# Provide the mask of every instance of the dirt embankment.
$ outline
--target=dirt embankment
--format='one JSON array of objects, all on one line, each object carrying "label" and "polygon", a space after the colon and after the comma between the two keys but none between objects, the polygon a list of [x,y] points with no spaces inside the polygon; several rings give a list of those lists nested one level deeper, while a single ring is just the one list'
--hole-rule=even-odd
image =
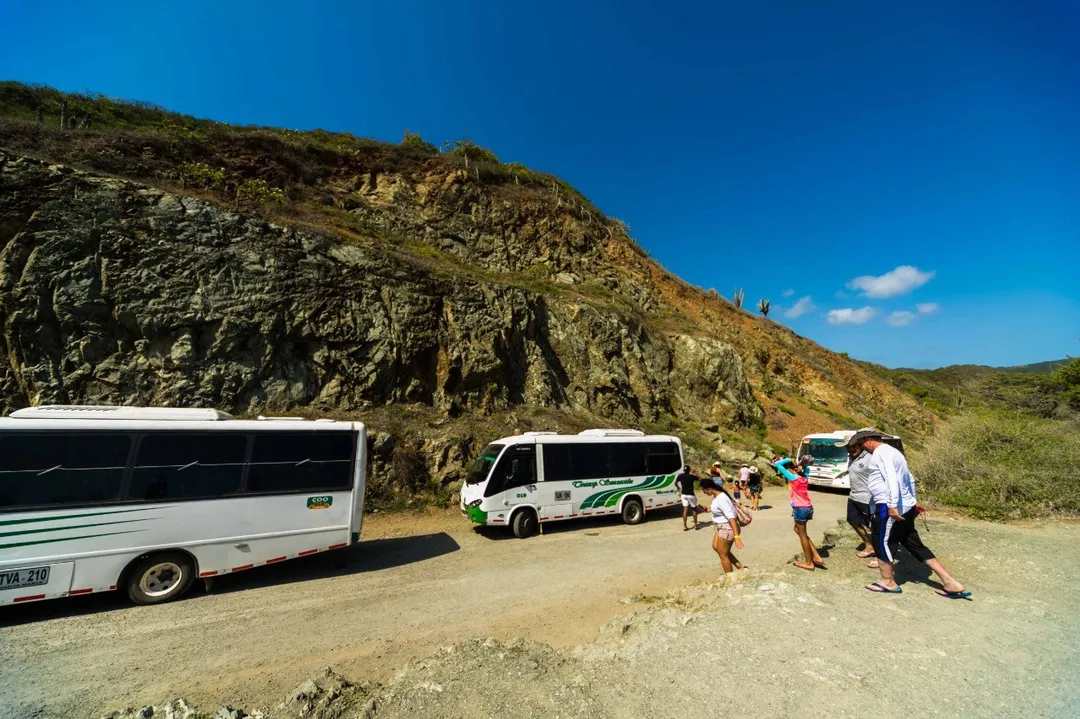
[{"label": "dirt embankment", "polygon": [[[1067,574],[1080,560],[1080,526],[1070,523],[1007,525],[938,519],[919,529],[949,568],[975,593],[972,601],[944,600],[933,593],[934,584],[908,556],[901,559],[904,594],[884,597],[861,589],[874,576],[854,555],[855,539],[845,531],[831,537],[827,572],[804,573],[785,564],[795,544],[780,491],[770,490],[772,504],[749,529],[743,560],[754,568],[730,582],[719,582],[706,531],[682,533],[677,516],[655,517],[639,528],[603,523],[567,525],[530,542],[504,541],[466,531],[430,532],[449,517],[410,520],[398,515],[380,527],[386,538],[362,544],[371,555],[344,569],[297,564],[290,574],[252,578],[157,609],[57,601],[8,613],[0,666],[0,716],[94,716],[102,709],[184,696],[201,706],[270,707],[270,716],[291,717],[310,704],[329,717],[502,716],[547,717],[712,716],[723,710],[746,716],[888,714],[963,716],[1075,716],[1080,709],[1080,599]],[[817,493],[817,535],[840,517],[843,497]],[[279,705],[283,694],[330,665],[360,688],[325,677]]]}]

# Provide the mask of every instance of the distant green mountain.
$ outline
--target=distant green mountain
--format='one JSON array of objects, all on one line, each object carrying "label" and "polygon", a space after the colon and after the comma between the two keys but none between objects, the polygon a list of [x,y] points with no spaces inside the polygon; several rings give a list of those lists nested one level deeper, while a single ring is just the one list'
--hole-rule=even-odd
[{"label": "distant green mountain", "polygon": [[942,416],[971,408],[1013,409],[1044,417],[1058,416],[1067,410],[1061,405],[1072,403],[1061,394],[1063,389],[1053,374],[1072,360],[1064,359],[1011,367],[993,367],[981,365],[952,365],[932,370],[905,368],[892,369],[869,363],[859,362],[865,369],[888,381],[915,398],[928,408]]},{"label": "distant green mountain", "polygon": [[999,368],[1004,371],[1019,373],[1047,373],[1052,372],[1069,363],[1070,359],[1067,358],[1058,360],[1048,361],[1018,366]]}]

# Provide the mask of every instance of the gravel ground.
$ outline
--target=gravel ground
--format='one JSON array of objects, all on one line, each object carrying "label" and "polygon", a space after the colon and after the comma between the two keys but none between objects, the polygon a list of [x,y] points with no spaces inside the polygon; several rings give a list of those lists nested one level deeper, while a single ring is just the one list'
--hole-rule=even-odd
[{"label": "gravel ground", "polygon": [[639,602],[640,611],[608,622],[598,641],[564,652],[522,642],[476,641],[445,649],[399,673],[375,698],[379,718],[424,716],[707,717],[729,710],[743,716],[833,716],[878,715],[1071,717],[1080,715],[1080,598],[1065,571],[1077,564],[1080,529],[1074,525],[1014,527],[933,521],[925,539],[975,594],[971,601],[938,598],[909,557],[904,557],[905,593],[897,596],[878,595],[861,589],[871,573],[854,556],[855,542],[844,534],[830,553],[830,571],[809,574],[793,570],[746,572],[732,582],[700,584]]},{"label": "gravel ground", "polygon": [[[933,593],[934,585],[909,557],[901,555],[902,596],[877,595],[861,588],[876,575],[855,558],[855,537],[846,531],[832,532],[827,571],[806,573],[779,562],[768,569],[766,562],[723,581],[697,581],[673,590],[642,591],[607,604],[609,617],[593,640],[554,647],[531,638],[492,637],[431,644],[423,657],[390,674],[341,669],[355,685],[333,675],[322,675],[281,700],[235,701],[274,719],[376,717],[694,717],[734,711],[743,716],[907,714],[913,716],[992,716],[1059,717],[1080,715],[1080,597],[1066,572],[1080,562],[1080,524],[1059,522],[1004,525],[940,519],[921,529],[927,542],[974,595],[971,601],[942,599]],[[588,591],[561,591],[558,603],[546,595],[543,606],[559,620],[575,622],[574,603],[590,601]],[[87,702],[39,716],[97,716],[111,705]],[[156,684],[170,687],[157,697],[193,696],[183,679],[165,676]],[[17,717],[34,716],[31,705],[23,704]],[[37,636],[54,641],[56,636],[38,631]],[[294,636],[303,626],[282,629]]]}]

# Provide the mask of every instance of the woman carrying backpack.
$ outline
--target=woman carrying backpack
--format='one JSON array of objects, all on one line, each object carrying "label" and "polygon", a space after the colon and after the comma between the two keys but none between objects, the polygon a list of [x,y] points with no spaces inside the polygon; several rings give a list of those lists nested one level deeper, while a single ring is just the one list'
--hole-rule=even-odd
[{"label": "woman carrying backpack", "polygon": [[710,509],[716,530],[712,542],[712,548],[718,554],[724,573],[730,573],[735,569],[743,569],[744,565],[731,553],[732,545],[740,550],[744,548],[740,533],[740,513],[733,500],[724,487],[711,479],[702,479],[699,484],[700,488],[712,498]]}]

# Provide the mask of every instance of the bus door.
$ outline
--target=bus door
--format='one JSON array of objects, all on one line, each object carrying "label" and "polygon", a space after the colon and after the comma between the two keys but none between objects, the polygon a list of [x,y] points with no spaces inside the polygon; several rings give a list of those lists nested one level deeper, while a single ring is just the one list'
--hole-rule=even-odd
[{"label": "bus door", "polygon": [[[504,494],[503,506],[510,507],[520,504],[538,505],[536,458],[535,445],[524,444],[511,447],[500,461],[494,473],[491,481],[498,482]],[[495,493],[489,491],[489,495]]]}]

